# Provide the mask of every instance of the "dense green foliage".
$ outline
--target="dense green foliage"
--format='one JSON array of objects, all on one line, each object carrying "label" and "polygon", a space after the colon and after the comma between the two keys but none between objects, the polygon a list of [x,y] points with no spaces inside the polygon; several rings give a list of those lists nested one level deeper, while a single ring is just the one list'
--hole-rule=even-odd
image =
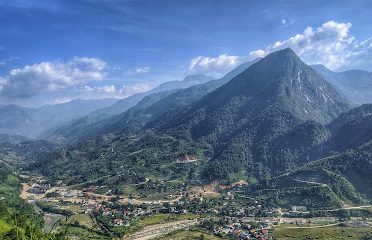
[{"label": "dense green foliage", "polygon": [[0,205],[0,238],[3,239],[31,240],[48,239],[65,239],[61,236],[52,234],[46,234],[42,232],[43,221],[41,216],[35,212],[35,210],[33,206],[25,202],[19,197],[20,191],[20,179],[3,165],[0,165],[0,198],[1,196]]}]

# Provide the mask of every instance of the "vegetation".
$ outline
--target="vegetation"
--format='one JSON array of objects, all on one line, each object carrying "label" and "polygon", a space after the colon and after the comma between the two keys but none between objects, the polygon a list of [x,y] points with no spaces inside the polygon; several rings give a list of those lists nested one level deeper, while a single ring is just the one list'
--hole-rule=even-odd
[{"label": "vegetation", "polygon": [[64,209],[57,208],[50,204],[45,202],[37,202],[37,206],[45,212],[59,214],[67,216],[71,216],[73,213],[71,211]]},{"label": "vegetation", "polygon": [[19,197],[20,191],[20,179],[15,175],[4,165],[0,165],[0,198],[1,196],[0,205],[0,238],[3,239],[31,240],[48,239],[64,239],[61,234],[46,234],[42,231],[43,225],[43,220],[41,216],[35,212],[35,210],[33,206],[25,202]]},{"label": "vegetation", "polygon": [[329,239],[352,240],[366,240],[372,238],[372,232],[370,228],[363,228],[341,227],[323,227],[321,228],[306,228],[300,229],[302,228],[276,228],[273,233],[274,238],[280,240],[303,239],[313,240],[318,239]]},{"label": "vegetation", "polygon": [[202,232],[195,230],[188,231],[186,230],[180,230],[171,233],[163,237],[160,237],[155,240],[171,240],[175,239],[180,240],[218,240],[222,239],[222,238],[212,235]]},{"label": "vegetation", "polygon": [[[155,182],[168,181],[178,181],[185,186],[211,182],[215,180],[228,184],[243,179],[251,183],[259,182],[256,186],[251,186],[247,192],[262,195],[282,206],[289,206],[296,202],[307,205],[311,208],[327,208],[338,207],[345,203],[364,203],[369,196],[371,183],[368,174],[371,149],[359,150],[358,148],[372,139],[369,133],[371,107],[366,105],[335,117],[350,107],[338,93],[312,69],[301,61],[291,50],[287,49],[272,54],[243,71],[221,87],[216,88],[223,80],[213,81],[179,91],[157,93],[143,98],[136,106],[121,114],[101,123],[103,128],[95,127],[91,129],[97,136],[74,145],[46,153],[39,154],[36,163],[29,169],[39,171],[51,180],[62,180],[68,184],[96,183],[115,187],[115,192],[126,193],[131,196],[140,194],[151,199],[151,195],[160,188],[151,188],[151,183],[133,187],[150,179]],[[177,164],[176,159],[183,154],[192,154],[200,160],[196,164]],[[350,160],[340,160],[339,154],[343,152],[342,156]],[[326,160],[314,161],[325,157],[336,160]],[[338,141],[344,142],[353,141],[342,146]],[[356,130],[357,137],[351,137]],[[313,174],[320,170],[319,176]],[[291,175],[282,175],[290,171]],[[161,190],[163,194],[169,191]]]}]

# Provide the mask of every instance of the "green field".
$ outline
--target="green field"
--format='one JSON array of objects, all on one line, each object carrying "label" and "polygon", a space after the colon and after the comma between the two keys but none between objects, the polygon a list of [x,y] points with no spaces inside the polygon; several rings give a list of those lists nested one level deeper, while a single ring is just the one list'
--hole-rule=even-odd
[{"label": "green field", "polygon": [[87,239],[108,240],[112,239],[111,237],[105,236],[92,231],[84,228],[85,227],[68,226],[67,228],[63,229],[64,235],[69,238],[72,239]]},{"label": "green field", "polygon": [[3,220],[0,219],[0,237],[4,236],[7,233],[12,229],[12,226],[11,226]]},{"label": "green field", "polygon": [[197,240],[201,239],[210,240],[221,240],[222,238],[197,231],[192,231],[180,230],[171,233],[165,236],[158,238],[155,239],[158,240]]},{"label": "green field", "polygon": [[314,239],[321,240],[319,239],[326,240],[368,240],[372,239],[372,228],[362,228],[340,227],[327,227],[323,228],[314,228],[310,229],[310,228],[305,229],[295,228],[297,229],[281,228],[275,229],[273,233],[274,239],[281,240],[292,240],[296,239],[316,240]]},{"label": "green field", "polygon": [[111,239],[110,237],[106,236],[106,235],[102,229],[98,226],[97,222],[93,219],[87,214],[78,214],[70,216],[67,220],[63,220],[60,222],[61,226],[62,232],[65,232],[66,236],[73,237],[77,237],[81,239]]},{"label": "green field", "polygon": [[173,221],[189,219],[195,219],[200,218],[200,216],[196,214],[185,214],[181,215],[165,214],[156,214],[149,217],[144,218],[138,221],[138,222],[137,226],[140,228],[152,225],[164,223]]}]

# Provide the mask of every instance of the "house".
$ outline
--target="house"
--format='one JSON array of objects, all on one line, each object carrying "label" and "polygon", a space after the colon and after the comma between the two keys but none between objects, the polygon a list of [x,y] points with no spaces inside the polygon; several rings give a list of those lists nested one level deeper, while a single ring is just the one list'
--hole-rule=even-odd
[{"label": "house", "polygon": [[122,226],[123,224],[123,220],[118,218],[117,218],[113,220],[113,224],[116,226]]},{"label": "house", "polygon": [[197,159],[193,156],[191,155],[185,154],[181,156],[177,159],[176,163],[186,163],[195,162],[199,159]]},{"label": "house", "polygon": [[34,183],[28,191],[28,192],[36,194],[42,194],[46,192],[50,187],[50,185],[48,184],[40,185],[36,183]]},{"label": "house", "polygon": [[292,206],[292,212],[307,212],[307,207],[305,206]]},{"label": "house", "polygon": [[64,195],[64,197],[68,198],[79,197],[83,196],[82,191],[76,190],[68,190]]}]

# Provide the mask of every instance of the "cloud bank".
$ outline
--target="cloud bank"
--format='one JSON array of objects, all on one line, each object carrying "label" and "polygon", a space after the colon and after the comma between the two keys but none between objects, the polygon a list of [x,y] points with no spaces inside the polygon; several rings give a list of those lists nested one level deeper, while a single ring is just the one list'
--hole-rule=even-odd
[{"label": "cloud bank", "polygon": [[3,98],[29,98],[44,92],[51,92],[63,89],[64,88],[81,84],[93,81],[99,81],[105,78],[106,72],[105,74],[106,62],[96,58],[76,57],[67,62],[56,61],[54,62],[43,62],[32,65],[30,65],[20,68],[10,70],[8,75],[1,78],[0,88],[1,92],[0,93]]},{"label": "cloud bank", "polygon": [[149,90],[152,88],[150,85],[143,83],[137,83],[135,84],[128,84],[120,86],[119,87],[112,84],[108,85],[96,86],[91,86],[85,85],[82,87],[78,89],[78,93],[77,94],[83,98],[87,98],[91,99],[98,98],[122,98],[127,97],[134,94],[144,92]]},{"label": "cloud bank", "polygon": [[227,54],[223,54],[217,57],[210,57],[200,56],[191,60],[189,64],[189,73],[215,73],[224,74],[231,70],[242,62],[252,60],[258,57],[263,57],[272,52],[289,47],[293,49],[307,64],[321,64],[333,70],[362,69],[372,71],[372,38],[362,41],[360,41],[350,34],[352,24],[333,21],[329,21],[316,28],[308,27],[302,32],[282,41],[277,41],[262,49],[258,49],[250,52],[247,56],[232,56]]},{"label": "cloud bank", "polygon": [[226,54],[222,54],[217,57],[207,57],[199,56],[191,60],[188,69],[191,74],[201,73],[202,74],[208,73],[214,75],[223,73],[235,67],[239,63],[240,59],[240,57]]},{"label": "cloud bank", "polygon": [[278,41],[268,46],[264,49],[257,50],[250,53],[250,56],[255,56],[259,52],[264,56],[271,52],[289,47],[293,49],[303,60],[309,64],[322,64],[331,69],[336,70],[356,68],[359,68],[372,70],[372,63],[370,62],[372,54],[372,38],[359,42],[354,36],[350,35],[351,23],[342,23],[334,21],[329,21],[316,28],[308,27],[302,32],[283,41]]}]

